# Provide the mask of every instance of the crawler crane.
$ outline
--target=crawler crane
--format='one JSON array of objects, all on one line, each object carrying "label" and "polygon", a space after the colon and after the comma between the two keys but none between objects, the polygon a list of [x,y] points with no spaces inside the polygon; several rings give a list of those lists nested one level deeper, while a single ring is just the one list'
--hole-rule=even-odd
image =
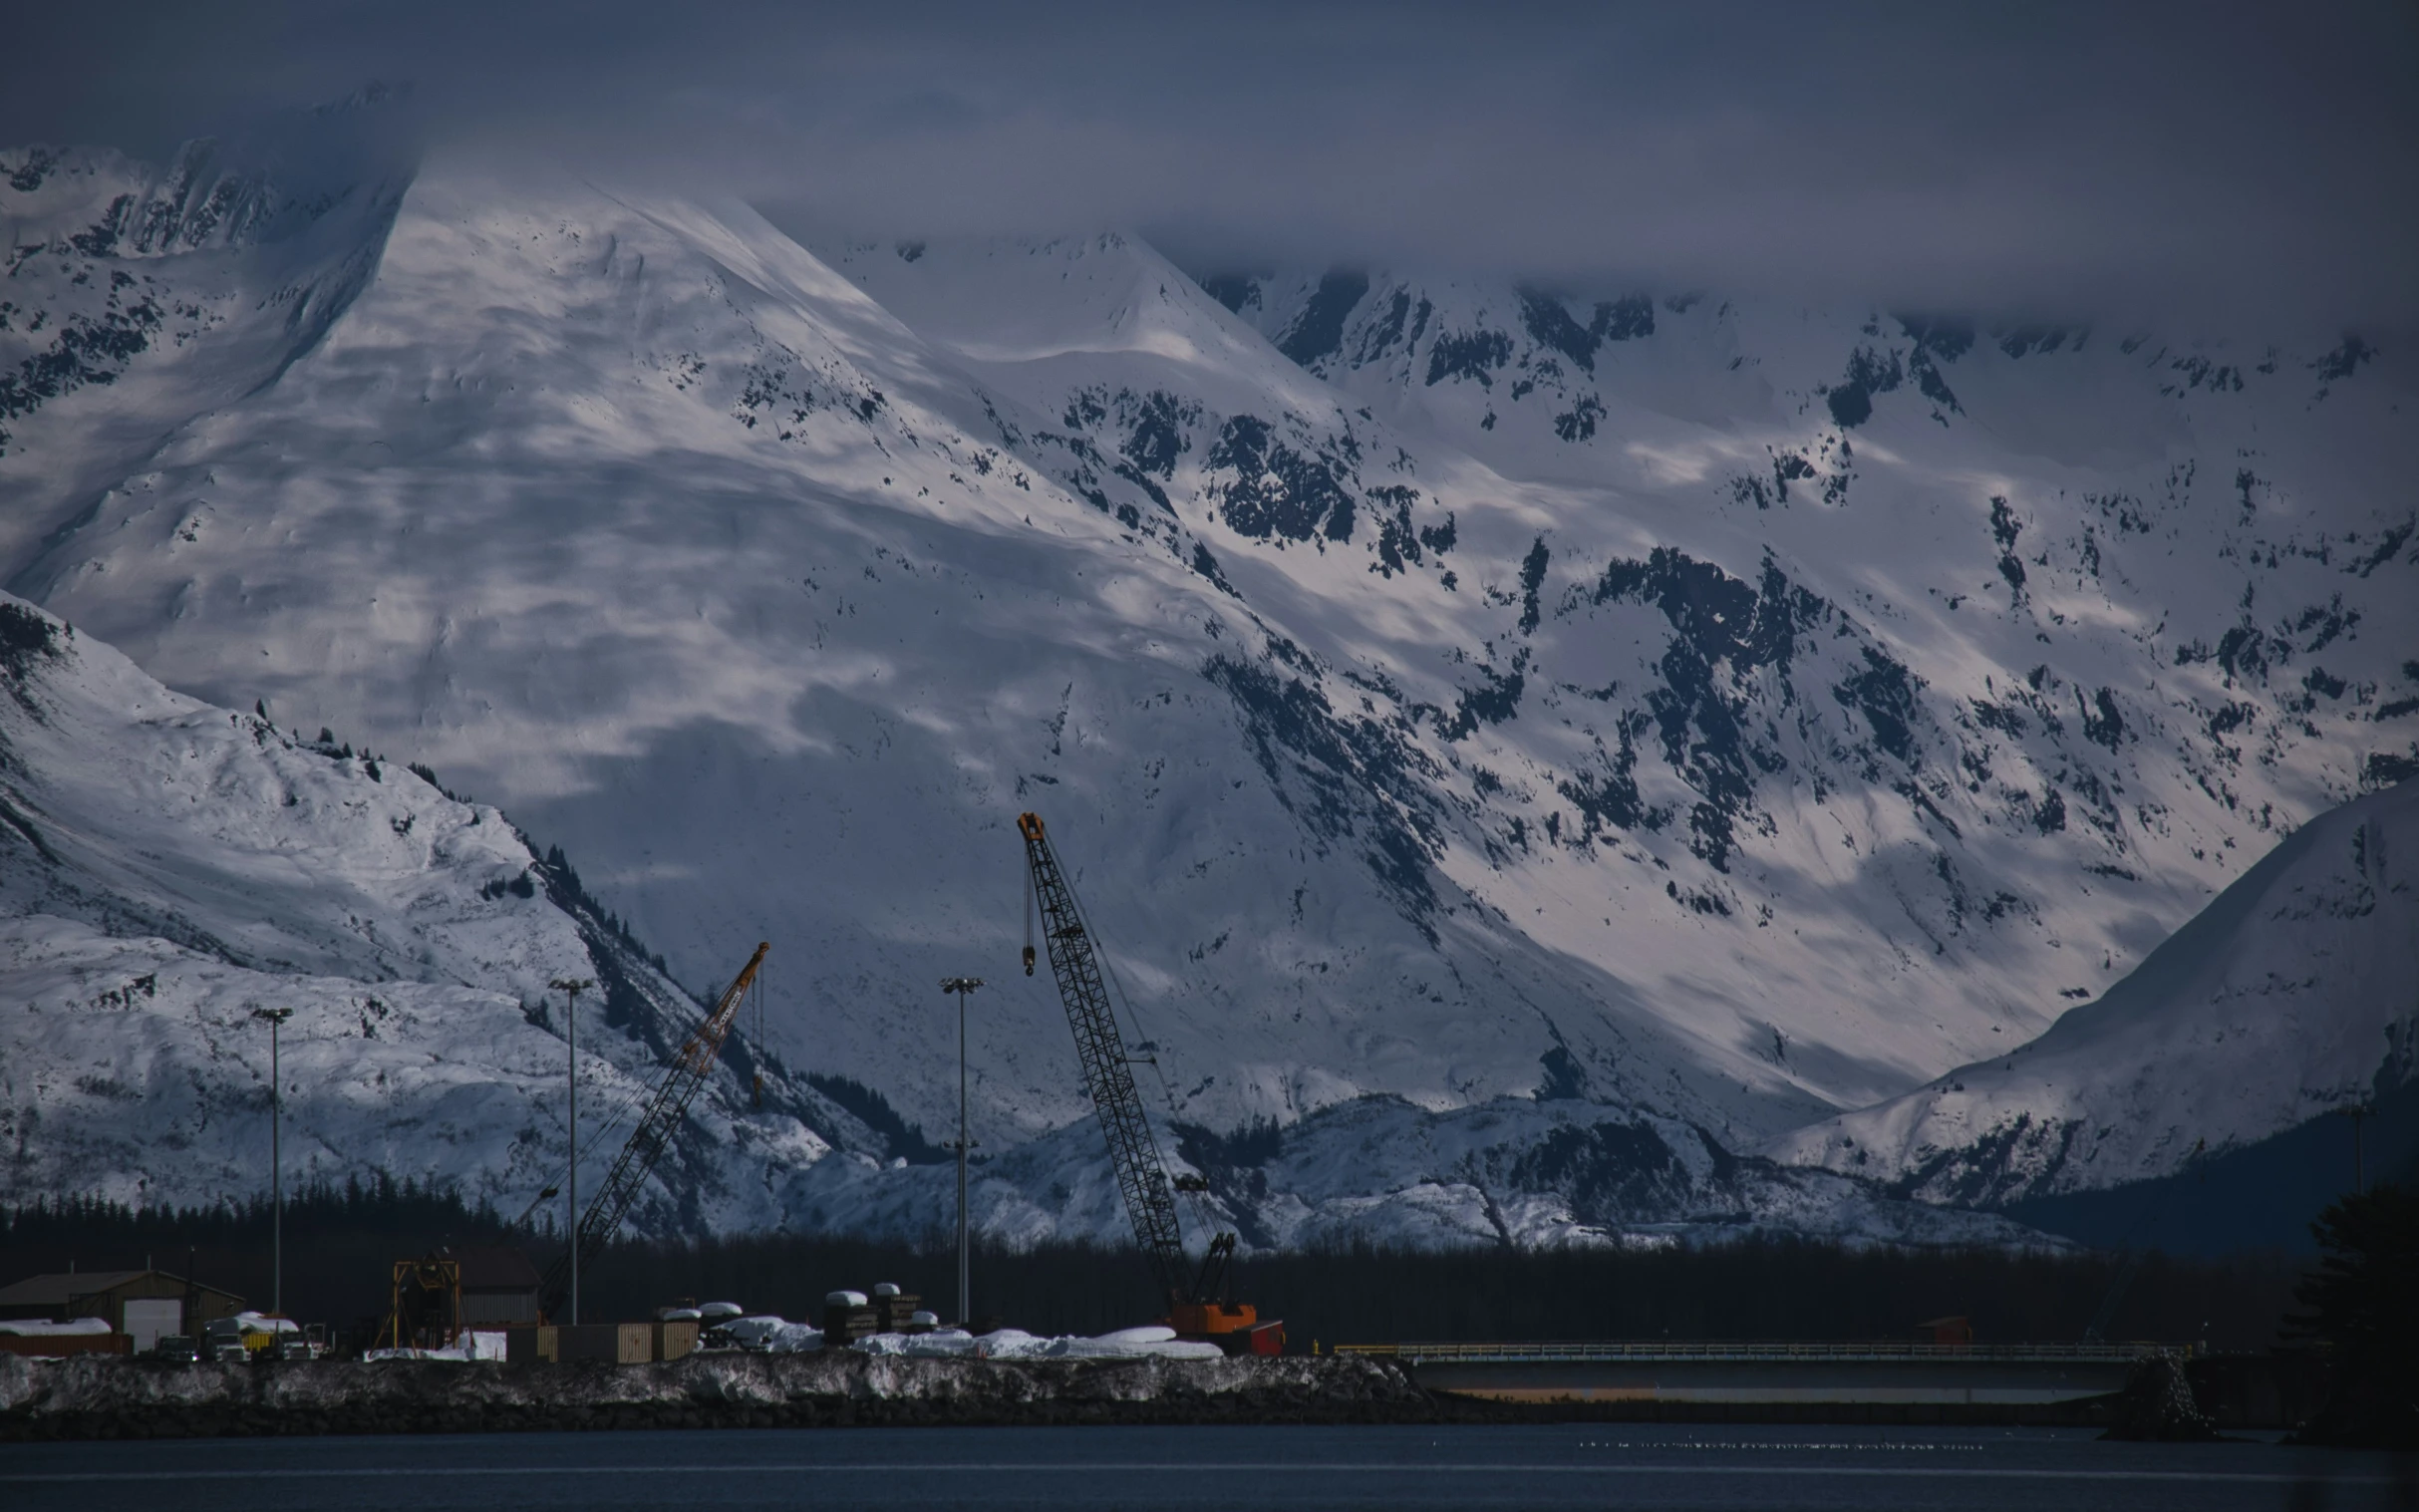
[{"label": "crawler crane", "polygon": [[574,1246],[582,1269],[588,1268],[614,1234],[714,1066],[768,947],[760,942],[749,962],[675,1056],[671,1067],[649,1101],[596,1198],[581,1217],[572,1244],[545,1272],[539,1291],[541,1313],[549,1319],[560,1313],[568,1292]]},{"label": "crawler crane", "polygon": [[[1210,1215],[1197,1197],[1207,1189],[1198,1176],[1169,1177],[1161,1158],[1116,1021],[1095,946],[1038,815],[1028,812],[1019,817],[1035,904],[1039,907],[1049,959],[1072,1029],[1085,1085],[1097,1112],[1137,1245],[1148,1258],[1169,1308],[1167,1323],[1182,1337],[1215,1343],[1230,1354],[1276,1355],[1283,1351],[1285,1335],[1280,1321],[1260,1322],[1255,1307],[1228,1301],[1229,1269],[1236,1240],[1232,1232],[1214,1231],[1197,1269],[1185,1253],[1174,1193],[1179,1190],[1196,1195],[1196,1219],[1207,1228]],[[1026,974],[1034,974],[1037,953],[1030,942],[1023,953]]]}]

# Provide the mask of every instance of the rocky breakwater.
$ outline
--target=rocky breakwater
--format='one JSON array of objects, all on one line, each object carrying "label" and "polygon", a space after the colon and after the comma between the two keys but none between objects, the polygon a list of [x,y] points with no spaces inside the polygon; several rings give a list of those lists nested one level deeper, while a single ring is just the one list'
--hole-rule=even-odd
[{"label": "rocky breakwater", "polygon": [[813,1355],[710,1354],[649,1365],[458,1362],[414,1361],[191,1364],[87,1358],[38,1361],[0,1355],[0,1440],[345,1433],[947,1424],[1395,1422],[1432,1420],[1449,1412],[1390,1363],[1346,1357],[1194,1360],[984,1361],[889,1358],[835,1352]]}]

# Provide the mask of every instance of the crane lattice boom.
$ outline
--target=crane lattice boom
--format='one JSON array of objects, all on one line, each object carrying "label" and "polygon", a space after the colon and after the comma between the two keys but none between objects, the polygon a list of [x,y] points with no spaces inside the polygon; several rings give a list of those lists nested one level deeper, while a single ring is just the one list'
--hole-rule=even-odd
[{"label": "crane lattice boom", "polygon": [[1163,1292],[1173,1300],[1188,1301],[1186,1267],[1174,1195],[1150,1129],[1094,949],[1039,816],[1026,812],[1019,819],[1049,957],[1074,1036],[1083,1077],[1103,1130],[1137,1245],[1149,1256]]},{"label": "crane lattice boom", "polygon": [[[680,1049],[594,1200],[580,1219],[574,1241],[582,1268],[591,1264],[618,1228],[716,1062],[746,995],[769,946],[761,941],[744,969],[722,995],[709,1015]],[[569,1246],[546,1272],[540,1288],[541,1310],[549,1318],[560,1311],[568,1290],[572,1250]]]}]

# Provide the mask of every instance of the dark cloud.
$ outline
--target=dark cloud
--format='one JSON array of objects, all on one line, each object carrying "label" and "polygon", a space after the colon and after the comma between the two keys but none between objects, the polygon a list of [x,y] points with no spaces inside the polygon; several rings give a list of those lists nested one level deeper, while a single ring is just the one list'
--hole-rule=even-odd
[{"label": "dark cloud", "polygon": [[2057,6],[984,5],[318,4],[65,7],[15,22],[0,70],[0,140],[101,140],[153,155],[198,131],[233,132],[268,108],[342,95],[372,78],[407,78],[438,146],[744,193],[783,222],[902,234],[1134,227],[1198,265],[1353,260],[1517,273],[1576,285],[1626,281],[1941,303],[2145,311],[2178,304],[2202,318],[2409,323],[2419,303],[2419,10],[2404,0],[2304,8],[2148,4]]}]

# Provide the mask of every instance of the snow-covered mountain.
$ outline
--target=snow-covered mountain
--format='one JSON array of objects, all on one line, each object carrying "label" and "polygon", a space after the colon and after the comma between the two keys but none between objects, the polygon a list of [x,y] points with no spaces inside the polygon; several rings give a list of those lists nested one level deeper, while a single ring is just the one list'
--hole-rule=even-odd
[{"label": "snow-covered mountain", "polygon": [[[87,504],[179,423],[257,391],[323,336],[372,274],[414,167],[379,116],[384,93],[316,112],[272,141],[236,151],[209,139],[189,144],[165,166],[135,162],[112,151],[32,149],[6,153],[0,181],[6,291],[0,298],[0,551],[19,561],[44,532],[61,524],[61,503]],[[70,400],[73,425],[43,424],[38,413],[72,395],[106,389],[107,404]],[[44,440],[30,452],[21,436],[31,426]]]},{"label": "snow-covered mountain", "polygon": [[[497,809],[453,800],[420,772],[168,692],[113,651],[18,600],[0,594],[0,1190],[11,1203],[75,1192],[138,1205],[249,1197],[267,1185],[270,1044],[254,1008],[291,1008],[280,1049],[289,1183],[387,1174],[441,1182],[516,1213],[562,1171],[566,1151],[562,999],[546,983],[570,975],[595,980],[581,1052],[589,1159],[661,1077],[660,1065],[704,1015],[586,900],[568,866],[540,862]],[[861,1122],[740,1044],[640,1200],[644,1225],[737,1227],[778,1222],[771,1181],[841,1141],[881,1151]],[[765,1070],[769,1091],[760,1109],[735,1067]]]},{"label": "snow-covered mountain", "polygon": [[[571,181],[495,181],[468,160],[279,176],[194,152],[165,174],[99,153],[0,152],[9,270],[0,294],[0,579],[188,693],[425,761],[577,855],[594,889],[698,988],[769,937],[778,1058],[866,1083],[930,1127],[952,1103],[954,1031],[936,977],[984,970],[974,1035],[979,1136],[995,1149],[1086,1119],[1049,981],[1017,977],[1020,807],[1045,813],[1171,1078],[1175,1118],[1203,1130],[1350,1117],[1372,1095],[1451,1120],[1526,1099],[1586,1104],[1743,1149],[1995,1056],[2105,992],[2282,835],[2419,765],[2419,542],[2401,453],[2407,360],[2337,332],[2288,348],[1610,291],[1598,297],[1380,272],[1193,280],[1138,240],[801,246],[746,208]],[[135,206],[210,204],[259,184],[245,231],[129,239]]]},{"label": "snow-covered mountain", "polygon": [[1784,1160],[1866,1174],[1924,1200],[1984,1206],[2124,1183],[2174,1172],[2201,1143],[2214,1155],[2247,1146],[2330,1112],[2375,1102],[2419,1075],[2419,782],[2407,782],[2324,814],[2288,836],[2100,1000],[2071,1010],[2037,1040],[1873,1108],[1824,1121],[1776,1140],[1768,1153]]},{"label": "snow-covered mountain", "polygon": [[[281,1056],[289,1178],[299,1183],[406,1174],[517,1210],[564,1168],[563,1020],[547,983],[569,973],[601,982],[582,1056],[590,1192],[672,1050],[701,1016],[586,894],[560,857],[540,862],[498,810],[455,800],[420,771],[167,692],[109,649],[15,598],[0,598],[0,1135],[10,1142],[0,1181],[11,1200],[72,1191],[136,1204],[247,1196],[266,1172],[268,1043],[254,1009],[290,1007]],[[1212,1179],[1206,1220],[1238,1226],[1257,1247],[1357,1234],[1433,1244],[1622,1239],[1679,1243],[1776,1228],[1903,1243],[2046,1243],[2007,1221],[1889,1198],[1871,1181],[1735,1158],[1696,1127],[1573,1102],[1506,1101],[1446,1115],[1374,1098],[1239,1141],[1182,1126],[1168,1154]],[[943,1228],[955,1188],[929,1147],[863,1088],[804,1080],[756,1053],[747,1020],[633,1217],[656,1234],[813,1225],[921,1239]],[[986,1161],[976,1186],[978,1222],[1001,1238],[1123,1237],[1127,1223],[1088,1118]]]}]

